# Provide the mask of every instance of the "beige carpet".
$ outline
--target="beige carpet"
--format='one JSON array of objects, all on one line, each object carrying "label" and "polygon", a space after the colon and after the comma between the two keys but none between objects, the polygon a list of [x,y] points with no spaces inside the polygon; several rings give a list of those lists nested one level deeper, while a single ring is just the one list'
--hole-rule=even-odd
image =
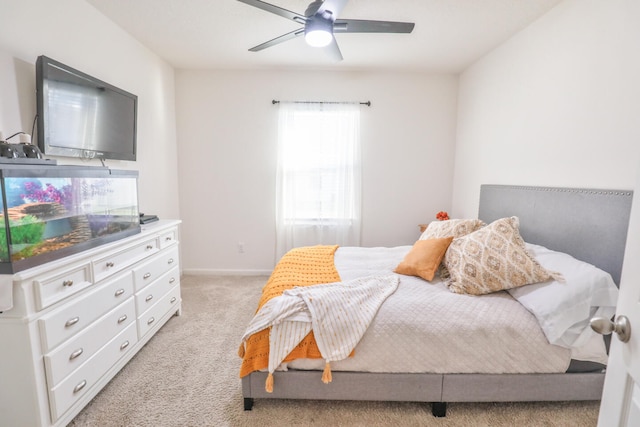
[{"label": "beige carpet", "polygon": [[151,426],[155,427],[170,426],[397,426],[510,426],[596,426],[599,404],[595,402],[448,404],[447,418],[435,418],[431,414],[429,405],[416,403],[357,402],[277,400],[256,400],[253,411],[244,411],[238,375],[240,360],[236,354],[240,339],[255,310],[261,289],[268,277],[187,277],[182,278],[183,315],[172,318],[72,422],[69,426]]}]

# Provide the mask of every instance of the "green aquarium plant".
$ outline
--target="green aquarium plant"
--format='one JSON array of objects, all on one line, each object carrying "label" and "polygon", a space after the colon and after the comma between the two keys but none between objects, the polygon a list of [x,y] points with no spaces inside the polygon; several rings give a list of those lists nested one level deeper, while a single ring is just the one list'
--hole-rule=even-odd
[{"label": "green aquarium plant", "polygon": [[[12,246],[21,245],[29,245],[20,252],[22,258],[31,256],[33,249],[36,244],[41,243],[45,227],[45,223],[39,220],[34,215],[26,215],[18,219],[9,219],[9,227],[11,230],[11,242]],[[4,260],[8,260],[9,256],[8,252],[6,230],[4,219],[0,219],[0,259]]]}]

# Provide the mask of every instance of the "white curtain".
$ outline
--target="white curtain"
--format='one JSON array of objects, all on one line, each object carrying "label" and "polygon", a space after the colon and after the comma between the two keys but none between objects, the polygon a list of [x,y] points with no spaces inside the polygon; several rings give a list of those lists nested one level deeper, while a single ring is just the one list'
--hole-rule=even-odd
[{"label": "white curtain", "polygon": [[291,103],[281,102],[279,106],[279,124],[276,217],[276,255],[278,259],[289,250],[295,247],[323,244],[337,244],[343,246],[360,246],[361,213],[360,116],[360,105],[355,103]]}]

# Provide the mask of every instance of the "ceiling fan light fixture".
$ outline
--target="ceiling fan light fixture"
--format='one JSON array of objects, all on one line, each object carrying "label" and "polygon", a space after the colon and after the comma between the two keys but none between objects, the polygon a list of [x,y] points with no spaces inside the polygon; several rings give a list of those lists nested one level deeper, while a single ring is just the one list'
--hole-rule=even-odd
[{"label": "ceiling fan light fixture", "polygon": [[305,33],[305,40],[310,46],[315,47],[324,47],[330,44],[332,40],[333,35],[325,30],[315,30],[313,31],[309,31]]},{"label": "ceiling fan light fixture", "polygon": [[273,39],[253,47],[248,51],[257,52],[278,44],[305,35],[306,44],[316,47],[325,47],[324,51],[335,61],[341,61],[343,58],[334,33],[338,32],[342,34],[351,33],[412,33],[415,23],[403,22],[346,19],[337,19],[348,0],[312,0],[304,14],[299,14],[261,0],[237,0],[248,5],[285,18],[303,26]]},{"label": "ceiling fan light fixture", "polygon": [[323,47],[329,45],[333,39],[332,26],[333,28],[333,22],[329,20],[312,18],[307,21],[305,28],[305,40],[310,46],[317,47]]}]

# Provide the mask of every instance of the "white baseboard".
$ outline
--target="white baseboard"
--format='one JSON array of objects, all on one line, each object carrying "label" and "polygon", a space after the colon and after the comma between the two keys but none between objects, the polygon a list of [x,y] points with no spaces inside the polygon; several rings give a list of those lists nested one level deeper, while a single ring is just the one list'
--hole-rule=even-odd
[{"label": "white baseboard", "polygon": [[272,272],[272,270],[240,270],[218,269],[182,269],[182,275],[206,276],[269,276]]}]

